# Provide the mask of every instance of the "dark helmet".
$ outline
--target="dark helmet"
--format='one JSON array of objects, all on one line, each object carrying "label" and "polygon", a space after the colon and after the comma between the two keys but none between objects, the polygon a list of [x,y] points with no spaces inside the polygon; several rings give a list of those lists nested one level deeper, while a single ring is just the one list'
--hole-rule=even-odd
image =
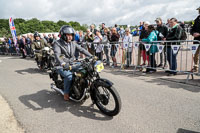
[{"label": "dark helmet", "polygon": [[71,26],[65,25],[63,26],[62,26],[59,32],[60,36],[63,40],[67,41],[66,33],[67,34],[72,34],[73,37],[72,42],[74,40],[75,32],[75,31]]},{"label": "dark helmet", "polygon": [[37,32],[34,33],[34,37],[36,40],[36,37],[40,37],[40,34]]}]

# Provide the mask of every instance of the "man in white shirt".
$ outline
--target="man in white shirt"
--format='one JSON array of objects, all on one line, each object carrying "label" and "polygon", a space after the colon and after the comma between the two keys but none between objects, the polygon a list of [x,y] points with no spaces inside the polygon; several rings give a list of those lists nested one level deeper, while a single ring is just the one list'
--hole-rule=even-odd
[{"label": "man in white shirt", "polygon": [[133,44],[132,46],[133,42],[132,35],[130,34],[130,30],[131,29],[127,28],[125,30],[125,35],[123,39],[123,47],[126,51],[126,60],[127,58],[126,62],[127,60],[126,67],[129,67],[131,65],[132,61],[132,48]]}]

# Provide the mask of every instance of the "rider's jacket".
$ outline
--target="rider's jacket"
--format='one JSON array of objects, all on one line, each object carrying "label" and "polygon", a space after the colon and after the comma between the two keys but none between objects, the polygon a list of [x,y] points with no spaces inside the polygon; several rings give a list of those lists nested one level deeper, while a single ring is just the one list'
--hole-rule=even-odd
[{"label": "rider's jacket", "polygon": [[82,53],[86,55],[87,56],[91,57],[92,55],[86,50],[79,45],[75,42],[66,43],[63,39],[59,39],[58,41],[54,41],[53,48],[55,56],[56,62],[55,66],[61,66],[61,65],[66,63],[68,65],[72,64],[75,58],[75,50],[77,50]]},{"label": "rider's jacket", "polygon": [[31,47],[33,51],[36,50],[41,50],[45,47],[50,47],[50,45],[46,43],[43,39],[38,40],[36,42],[36,40],[32,43]]}]

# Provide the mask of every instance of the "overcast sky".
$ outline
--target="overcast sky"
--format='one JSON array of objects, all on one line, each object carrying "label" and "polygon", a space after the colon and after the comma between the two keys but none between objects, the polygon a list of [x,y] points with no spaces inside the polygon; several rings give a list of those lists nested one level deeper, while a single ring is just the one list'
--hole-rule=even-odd
[{"label": "overcast sky", "polygon": [[114,23],[120,24],[137,25],[141,21],[148,21],[154,23],[155,17],[161,17],[165,22],[168,18],[175,17],[179,20],[183,21],[184,20],[192,20],[196,18],[198,14],[196,8],[200,6],[200,0],[0,0],[0,18],[7,18],[11,17],[16,18],[22,18],[26,19],[37,18],[41,20],[49,20],[57,22],[59,20],[63,20],[68,22],[71,21],[77,21],[83,24],[88,24],[88,25],[93,23],[97,24],[101,24],[103,22],[110,26],[116,24]]}]

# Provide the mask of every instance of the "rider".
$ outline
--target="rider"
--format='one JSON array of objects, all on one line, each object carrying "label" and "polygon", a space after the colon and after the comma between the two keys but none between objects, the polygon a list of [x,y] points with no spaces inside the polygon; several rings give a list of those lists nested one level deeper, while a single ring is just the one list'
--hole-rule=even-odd
[{"label": "rider", "polygon": [[40,34],[37,32],[35,32],[34,35],[34,41],[31,46],[31,47],[35,54],[36,58],[35,59],[38,65],[42,69],[43,66],[41,66],[42,56],[42,49],[45,47],[49,47],[51,46],[47,44],[44,40],[40,38]]},{"label": "rider", "polygon": [[[74,41],[75,32],[73,28],[71,26],[65,25],[63,26],[62,26],[59,33],[60,33],[60,39],[57,41],[55,41],[53,47],[55,55],[56,60],[56,64],[54,65],[58,66],[57,69],[57,73],[64,77],[64,100],[68,101],[69,99],[69,90],[71,86],[72,80],[72,72],[69,70],[63,70],[63,67],[67,68],[71,68],[70,65],[72,65],[75,58],[75,50],[77,50],[82,53],[86,55],[87,56],[91,57],[92,55],[87,51],[79,45],[77,45]],[[62,67],[58,67],[61,66],[63,66]]]}]

